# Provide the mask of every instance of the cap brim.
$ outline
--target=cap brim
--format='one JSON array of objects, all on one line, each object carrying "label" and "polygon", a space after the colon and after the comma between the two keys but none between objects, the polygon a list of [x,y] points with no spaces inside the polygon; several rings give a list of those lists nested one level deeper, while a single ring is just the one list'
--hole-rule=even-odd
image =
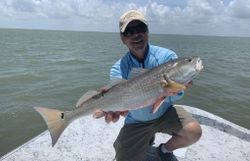
[{"label": "cap brim", "polygon": [[133,21],[139,21],[143,23],[147,26],[148,26],[147,22],[145,20],[139,19],[132,19],[130,20],[126,23],[120,28],[120,32],[124,33],[123,32],[125,31],[128,24]]}]

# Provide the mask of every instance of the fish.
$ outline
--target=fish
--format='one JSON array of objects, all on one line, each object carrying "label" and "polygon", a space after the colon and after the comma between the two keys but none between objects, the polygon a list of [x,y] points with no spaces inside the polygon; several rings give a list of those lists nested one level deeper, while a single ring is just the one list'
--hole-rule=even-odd
[{"label": "fish", "polygon": [[55,108],[41,107],[33,107],[42,117],[46,123],[52,139],[52,147],[54,146],[65,129],[71,122],[80,117],[92,114],[97,118],[103,115],[102,111],[115,111],[134,110],[152,105],[152,112],[156,112],[166,97],[164,95],[165,88],[182,90],[186,89],[186,85],[198,75],[203,68],[203,66],[201,58],[197,56],[187,57],[179,58],[169,61],[154,68],[150,69],[135,68],[130,71],[128,80],[122,79],[117,79],[103,88],[101,88],[106,90],[90,90],[83,95],[77,102],[75,106],[72,110],[60,110]]}]

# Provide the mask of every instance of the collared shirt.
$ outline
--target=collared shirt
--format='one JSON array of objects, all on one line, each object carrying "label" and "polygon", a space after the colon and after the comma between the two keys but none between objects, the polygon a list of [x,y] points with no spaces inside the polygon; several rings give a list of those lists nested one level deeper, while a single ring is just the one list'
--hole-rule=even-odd
[{"label": "collared shirt", "polygon": [[[162,64],[166,62],[177,58],[177,57],[176,53],[171,50],[149,44],[148,47],[147,51],[145,55],[144,60],[139,60],[129,52],[127,53],[119,60],[112,66],[110,73],[110,79],[118,78],[127,79],[132,68],[142,68],[151,69]],[[145,121],[149,121],[161,117],[171,106],[173,101],[179,100],[184,94],[184,92],[181,92],[175,96],[171,96],[166,98],[161,106],[156,113],[152,113],[152,105],[144,108],[142,108],[135,110],[130,110],[125,120],[125,124],[136,123]]]}]

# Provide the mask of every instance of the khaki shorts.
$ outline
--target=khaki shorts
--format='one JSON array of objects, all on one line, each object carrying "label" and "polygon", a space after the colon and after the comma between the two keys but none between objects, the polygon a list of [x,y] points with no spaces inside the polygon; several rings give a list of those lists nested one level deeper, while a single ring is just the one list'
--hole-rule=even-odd
[{"label": "khaki shorts", "polygon": [[184,126],[190,122],[195,121],[191,114],[187,112],[187,111],[180,107],[171,107],[164,115],[157,119],[150,121],[141,123],[131,124],[127,124],[123,126],[115,142],[114,141],[114,146],[116,153],[116,161],[142,161],[144,158],[149,145],[150,140],[154,137],[155,133],[160,132],[166,133],[170,135],[172,135],[178,133]]}]

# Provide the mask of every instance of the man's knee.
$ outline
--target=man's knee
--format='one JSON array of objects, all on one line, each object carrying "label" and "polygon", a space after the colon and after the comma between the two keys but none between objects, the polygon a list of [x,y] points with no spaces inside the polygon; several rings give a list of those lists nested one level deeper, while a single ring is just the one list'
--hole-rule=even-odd
[{"label": "man's knee", "polygon": [[177,134],[179,134],[186,139],[189,139],[187,140],[191,142],[189,143],[194,143],[198,141],[202,135],[202,130],[200,125],[197,121],[193,121],[191,122],[190,122],[184,126],[182,130]]}]

